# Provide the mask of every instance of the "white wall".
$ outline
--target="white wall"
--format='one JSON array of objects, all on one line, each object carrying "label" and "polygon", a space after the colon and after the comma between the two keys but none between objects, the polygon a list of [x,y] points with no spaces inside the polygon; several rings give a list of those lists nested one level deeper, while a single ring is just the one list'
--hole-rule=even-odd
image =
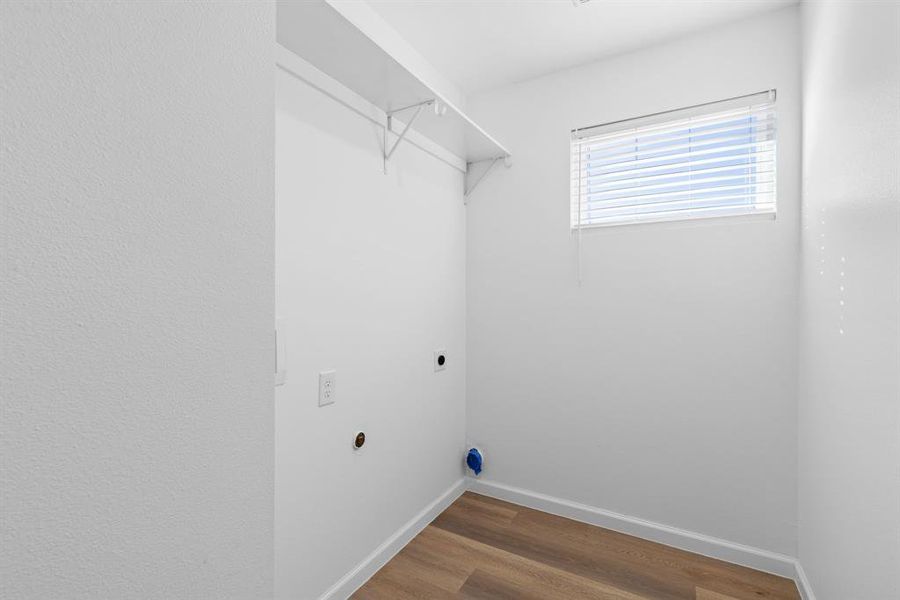
[{"label": "white wall", "polygon": [[[465,223],[461,172],[407,144],[401,145],[389,163],[387,176],[382,173],[381,129],[280,68],[277,75],[277,314],[283,318],[287,345],[286,384],[276,391],[276,595],[280,598],[315,598],[327,590],[397,530],[461,478],[465,431]],[[337,403],[318,408],[318,372],[336,368]],[[433,349],[447,349],[447,370],[433,372]],[[357,429],[365,430],[368,440],[362,452],[356,455],[350,445]]]},{"label": "white wall", "polygon": [[814,3],[803,5],[804,61],[803,88],[803,228],[802,232],[803,320],[800,410],[800,524],[799,557],[819,600],[892,600],[900,597],[900,6],[896,3]]},{"label": "white wall", "polygon": [[[485,180],[468,205],[468,436],[487,450],[486,479],[790,555],[796,550],[796,309],[799,194],[799,50],[797,9],[790,8],[666,44],[469,98],[471,113],[510,148],[516,164]],[[569,230],[569,129],[773,88],[778,89],[778,217],[776,221],[730,221],[700,225],[655,224],[586,231],[583,240],[584,282],[576,284],[576,242]]]},{"label": "white wall", "polygon": [[0,421],[0,598],[264,598],[273,592],[273,415],[272,364],[274,188],[273,72],[274,8],[266,3],[0,3],[2,184],[2,417]]}]

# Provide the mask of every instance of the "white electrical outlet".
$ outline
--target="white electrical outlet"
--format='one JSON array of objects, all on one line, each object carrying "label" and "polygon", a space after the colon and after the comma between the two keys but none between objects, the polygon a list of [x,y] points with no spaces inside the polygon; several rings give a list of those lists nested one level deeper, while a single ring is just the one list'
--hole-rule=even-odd
[{"label": "white electrical outlet", "polygon": [[445,370],[447,361],[446,352],[444,349],[439,349],[434,351],[433,359],[434,361],[434,372]]},{"label": "white electrical outlet", "polygon": [[331,369],[330,371],[320,372],[319,375],[319,385],[318,406],[321,407],[335,403],[336,395],[335,381],[336,371]]}]

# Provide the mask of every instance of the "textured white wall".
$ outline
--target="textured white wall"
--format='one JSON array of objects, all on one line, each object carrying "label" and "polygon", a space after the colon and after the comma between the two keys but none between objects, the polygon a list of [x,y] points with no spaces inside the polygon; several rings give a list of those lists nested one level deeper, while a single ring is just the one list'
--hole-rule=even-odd
[{"label": "textured white wall", "polygon": [[274,182],[273,73],[274,7],[266,3],[1,3],[0,8],[2,89],[2,349],[2,418],[0,422],[0,598],[265,598],[273,592],[273,450],[272,328],[274,308]]},{"label": "textured white wall", "polygon": [[[408,144],[401,145],[382,174],[381,129],[281,69],[277,76],[276,156],[277,166],[277,313],[283,320],[287,359],[286,384],[276,390],[276,597],[315,599],[462,477],[465,422],[465,216],[461,173]],[[336,404],[318,408],[318,372],[336,368]],[[433,372],[433,349],[448,350],[447,370]],[[361,454],[355,454],[350,444],[357,429],[366,430],[368,440]]]},{"label": "textured white wall", "polygon": [[900,597],[900,3],[815,2],[803,5],[804,61],[803,84],[803,163],[802,296],[803,334],[801,340],[799,557],[819,600],[894,600]]},{"label": "textured white wall", "polygon": [[[796,550],[796,307],[799,212],[799,36],[797,11],[794,7],[663,45],[472,97],[468,104],[476,118],[508,145],[516,163],[485,180],[468,207],[468,435],[488,451],[484,478],[790,555]],[[778,89],[778,219],[774,221],[734,221],[711,224],[656,224],[586,231],[583,240],[584,283],[576,284],[576,242],[569,230],[569,129],[774,88]]]}]

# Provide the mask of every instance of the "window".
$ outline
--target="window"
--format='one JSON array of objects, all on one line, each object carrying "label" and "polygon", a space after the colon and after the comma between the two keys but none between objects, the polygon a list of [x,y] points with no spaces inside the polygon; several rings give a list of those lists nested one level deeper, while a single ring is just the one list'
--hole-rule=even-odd
[{"label": "window", "polygon": [[755,214],[774,214],[776,206],[776,136],[775,91],[763,93],[572,131],[571,148],[571,228]]}]

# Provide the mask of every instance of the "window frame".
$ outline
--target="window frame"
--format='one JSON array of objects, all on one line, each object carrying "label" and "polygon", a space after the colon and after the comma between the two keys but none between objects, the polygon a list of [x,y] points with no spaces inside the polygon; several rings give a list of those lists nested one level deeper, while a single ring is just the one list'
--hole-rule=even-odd
[{"label": "window frame", "polygon": [[[777,120],[776,89],[766,91],[570,130],[570,227],[572,231],[628,225],[656,223],[678,223],[727,219],[763,217],[777,218]],[[695,160],[703,160],[703,148],[694,149],[693,133],[705,120],[732,141],[724,146],[731,153],[719,156],[724,164],[732,160],[740,162],[722,167],[722,174],[738,172],[747,167],[744,175],[726,175],[744,182],[735,185],[735,194],[729,197],[717,191],[724,186],[710,185],[710,173],[696,179],[692,176]],[[612,152],[624,172],[637,171],[643,167],[627,168],[630,153],[627,148],[632,132],[635,142],[634,161],[651,161],[648,169],[659,168],[666,172],[666,165],[653,166],[653,160],[684,156],[681,160],[669,164],[680,169],[670,173],[652,174],[648,177],[672,176],[669,183],[626,185],[649,175],[644,174],[621,178],[611,177],[616,171],[585,176],[585,170],[604,167],[586,167],[582,161],[588,144]],[[602,216],[585,221],[585,199],[593,195],[604,194],[608,197],[587,201],[599,206],[588,211],[598,212]],[[581,187],[589,177],[607,177],[596,185],[610,187],[586,194]],[[656,195],[668,194],[671,198],[657,202],[641,200],[654,185],[663,188]],[[736,117],[746,113],[748,120],[747,127],[728,125],[726,120],[732,113]],[[655,135],[658,139],[673,138],[677,140],[654,144],[663,148],[654,155],[647,140]],[[772,166],[765,171],[759,171],[758,153]],[[673,152],[666,146],[685,141],[688,148]],[[633,195],[616,197],[615,191],[638,190]],[[730,147],[746,145],[747,153],[735,151]],[[730,128],[745,129],[746,133],[730,133]],[[747,144],[740,144],[741,135],[747,135]],[[707,136],[707,142],[714,142],[716,138]],[[709,146],[715,156],[715,144]],[[766,120],[755,122],[760,115]],[[611,139],[611,146],[602,144]],[[653,130],[667,133],[661,136]],[[677,202],[688,207],[679,208]]]}]

